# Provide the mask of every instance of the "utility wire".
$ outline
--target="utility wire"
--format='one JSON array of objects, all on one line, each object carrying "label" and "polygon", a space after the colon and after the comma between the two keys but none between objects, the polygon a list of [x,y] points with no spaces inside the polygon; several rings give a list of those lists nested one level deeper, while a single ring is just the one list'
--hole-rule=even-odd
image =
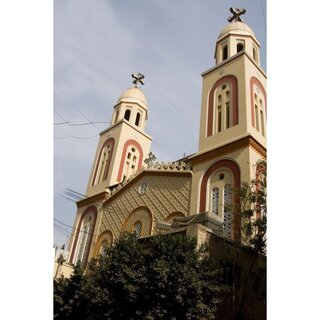
[{"label": "utility wire", "polygon": [[146,77],[148,77],[152,83],[159,91],[162,95],[176,111],[180,114],[182,114],[189,123],[193,125],[191,126],[195,126],[195,124],[190,118],[186,116],[182,110],[174,105],[172,102],[161,89],[152,79],[149,75],[146,75]]}]

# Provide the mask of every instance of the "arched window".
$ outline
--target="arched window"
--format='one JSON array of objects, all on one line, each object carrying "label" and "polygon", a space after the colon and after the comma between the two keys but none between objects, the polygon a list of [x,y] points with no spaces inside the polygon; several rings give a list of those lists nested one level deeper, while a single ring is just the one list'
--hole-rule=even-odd
[{"label": "arched window", "polygon": [[137,113],[135,123],[136,126],[139,126],[140,122],[141,114],[139,113]]},{"label": "arched window", "polygon": [[[234,196],[232,193],[232,188],[236,189],[240,188],[240,170],[238,165],[234,161],[223,159],[211,165],[205,172],[201,182],[200,190],[199,213],[208,212],[208,211],[212,213],[212,218],[217,221],[217,225],[221,225],[221,231],[228,237],[235,240],[240,240],[240,222],[236,213],[238,209],[239,199],[237,192]],[[227,234],[224,230],[228,230]]]},{"label": "arched window", "polygon": [[128,122],[130,119],[131,110],[129,109],[128,108],[125,112],[124,119],[126,119]]},{"label": "arched window", "polygon": [[94,218],[93,214],[88,214],[83,221],[82,224],[80,228],[79,237],[76,256],[75,263],[83,263],[89,252],[90,246],[90,241],[91,241],[94,224]]},{"label": "arched window", "polygon": [[221,60],[226,60],[228,57],[228,47],[226,44],[223,48],[223,59]]},{"label": "arched window", "polygon": [[111,150],[111,145],[106,145],[103,150],[100,164],[99,169],[98,179],[96,183],[99,183],[106,179],[105,174],[105,173],[110,156]]},{"label": "arched window", "polygon": [[114,123],[116,123],[118,119],[119,111],[120,110],[117,110],[115,116]]},{"label": "arched window", "polygon": [[242,42],[238,42],[237,45],[237,53],[242,52],[240,51],[244,50],[244,43]]},{"label": "arched window", "polygon": [[257,60],[257,51],[255,47],[253,47],[253,58],[256,62]]},{"label": "arched window", "polygon": [[96,164],[95,170],[92,179],[92,186],[102,182],[106,180],[108,176],[108,172],[110,163],[111,161],[114,143],[114,139],[113,138],[109,138],[103,145],[100,150]]},{"label": "arched window", "polygon": [[265,91],[263,87],[259,81],[255,78],[251,78],[250,82],[251,90],[251,110],[252,126],[259,132],[260,132],[263,137],[267,134],[265,132],[266,130],[266,96]]},{"label": "arched window", "polygon": [[103,240],[100,247],[99,254],[102,254],[100,255],[105,256],[107,251],[107,249],[109,245],[107,240]]},{"label": "arched window", "polygon": [[210,90],[208,98],[207,128],[206,135],[208,137],[219,132],[232,127],[238,124],[238,97],[237,78],[231,75],[227,75],[216,82]]}]

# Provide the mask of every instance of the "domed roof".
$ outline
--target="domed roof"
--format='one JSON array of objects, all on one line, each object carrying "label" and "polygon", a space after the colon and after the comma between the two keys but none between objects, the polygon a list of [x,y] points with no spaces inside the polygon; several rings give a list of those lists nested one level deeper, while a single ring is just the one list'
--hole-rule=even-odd
[{"label": "domed roof", "polygon": [[233,33],[241,35],[250,35],[254,37],[256,37],[255,36],[252,30],[249,26],[242,22],[238,21],[234,21],[225,26],[220,33],[218,37],[218,39],[223,37],[224,36],[229,33]]},{"label": "domed roof", "polygon": [[147,100],[144,94],[140,88],[135,87],[131,87],[124,91],[120,96],[117,102],[117,104],[123,101],[130,102],[134,102],[138,103],[146,108],[147,108]]}]

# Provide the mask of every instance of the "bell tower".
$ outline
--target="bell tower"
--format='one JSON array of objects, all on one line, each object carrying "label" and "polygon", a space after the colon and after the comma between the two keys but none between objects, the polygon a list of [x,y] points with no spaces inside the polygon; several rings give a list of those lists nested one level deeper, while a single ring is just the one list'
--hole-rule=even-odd
[{"label": "bell tower", "polygon": [[190,204],[191,212],[207,215],[213,223],[215,230],[220,230],[224,236],[237,240],[241,240],[241,218],[239,214],[239,198],[234,190],[238,190],[243,182],[249,183],[258,176],[260,164],[266,160],[266,76],[260,65],[260,45],[251,28],[243,22],[241,16],[247,11],[244,9],[230,8],[232,16],[228,18],[229,24],[224,27],[218,36],[214,50],[215,66],[202,73],[203,80],[201,110],[199,142],[198,152],[190,157],[193,167],[192,194]]},{"label": "bell tower", "polygon": [[129,177],[142,167],[143,161],[149,153],[152,139],[152,138],[144,132],[148,117],[147,99],[138,85],[143,84],[144,75],[139,74],[132,74],[134,86],[126,90],[122,93],[114,106],[114,108],[111,120],[111,125],[105,130],[100,133],[100,137],[87,188],[86,195],[91,196],[95,194],[103,192],[106,188],[121,182]]},{"label": "bell tower", "polygon": [[200,127],[199,148],[199,152],[207,150],[230,142],[240,138],[246,135],[251,135],[260,143],[265,147],[266,143],[266,76],[260,66],[260,55],[259,53],[260,45],[253,32],[249,26],[242,22],[240,15],[246,12],[245,9],[239,9],[229,8],[234,15],[228,19],[230,23],[222,29],[217,39],[214,54],[216,65],[212,68],[202,73],[203,83]]}]

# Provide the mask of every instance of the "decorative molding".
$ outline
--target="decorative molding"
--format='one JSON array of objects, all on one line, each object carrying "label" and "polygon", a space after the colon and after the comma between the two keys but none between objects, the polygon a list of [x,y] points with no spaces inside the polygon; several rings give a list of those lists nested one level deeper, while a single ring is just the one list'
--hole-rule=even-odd
[{"label": "decorative molding", "polygon": [[80,231],[82,224],[82,223],[86,216],[92,213],[94,217],[93,224],[92,233],[91,233],[88,246],[90,248],[83,259],[82,263],[85,266],[91,250],[91,246],[94,232],[97,218],[97,208],[94,206],[89,206],[81,215],[81,216],[78,221],[76,229],[76,233],[74,238],[73,245],[69,262],[70,260],[71,264],[74,258],[75,250],[76,249]]},{"label": "decorative molding", "polygon": [[214,84],[210,89],[207,103],[207,131],[206,136],[208,137],[213,135],[214,121],[215,106],[216,102],[214,97],[216,89],[225,82],[226,82],[230,83],[232,90],[231,89],[232,97],[232,111],[233,115],[232,117],[233,121],[232,125],[234,126],[238,124],[238,116],[239,112],[238,101],[238,82],[237,78],[233,75],[227,75],[217,80]]},{"label": "decorative molding", "polygon": [[266,149],[258,142],[254,138],[250,136],[245,137],[240,139],[232,142],[220,147],[213,149],[201,154],[196,155],[189,159],[193,166],[202,163],[210,161],[226,155],[238,150],[248,147],[254,148],[261,156],[266,157]]},{"label": "decorative molding", "polygon": [[160,162],[162,163],[157,162],[153,164],[150,164],[148,169],[147,169],[143,166],[127,179],[118,184],[115,188],[109,189],[111,188],[106,188],[105,197],[104,195],[104,200],[107,200],[114,195],[138,176],[143,173],[151,173],[156,174],[157,172],[162,173],[162,172],[179,173],[186,172],[191,173],[191,165],[192,164],[181,161],[177,161],[179,162]]},{"label": "decorative molding", "polygon": [[[188,215],[190,208],[191,186],[191,171],[182,172],[152,171],[145,170],[140,175],[125,186],[118,190],[115,195],[110,197],[103,203],[103,212],[101,218],[101,224],[97,234],[100,234],[106,230],[112,230],[115,238],[117,238],[123,230],[124,223],[135,210],[142,207],[148,208],[153,216],[151,234],[155,232],[155,224],[158,220],[163,221],[172,213],[179,212],[184,215]],[[148,183],[148,190],[142,195],[139,194],[139,187],[142,181]]]},{"label": "decorative molding", "polygon": [[252,127],[256,128],[255,127],[255,119],[254,115],[255,111],[254,106],[254,94],[253,90],[255,84],[259,90],[261,90],[265,100],[265,111],[264,109],[266,120],[267,118],[267,97],[266,92],[263,86],[259,80],[255,77],[251,77],[250,82],[250,91],[251,109],[251,121]]}]

